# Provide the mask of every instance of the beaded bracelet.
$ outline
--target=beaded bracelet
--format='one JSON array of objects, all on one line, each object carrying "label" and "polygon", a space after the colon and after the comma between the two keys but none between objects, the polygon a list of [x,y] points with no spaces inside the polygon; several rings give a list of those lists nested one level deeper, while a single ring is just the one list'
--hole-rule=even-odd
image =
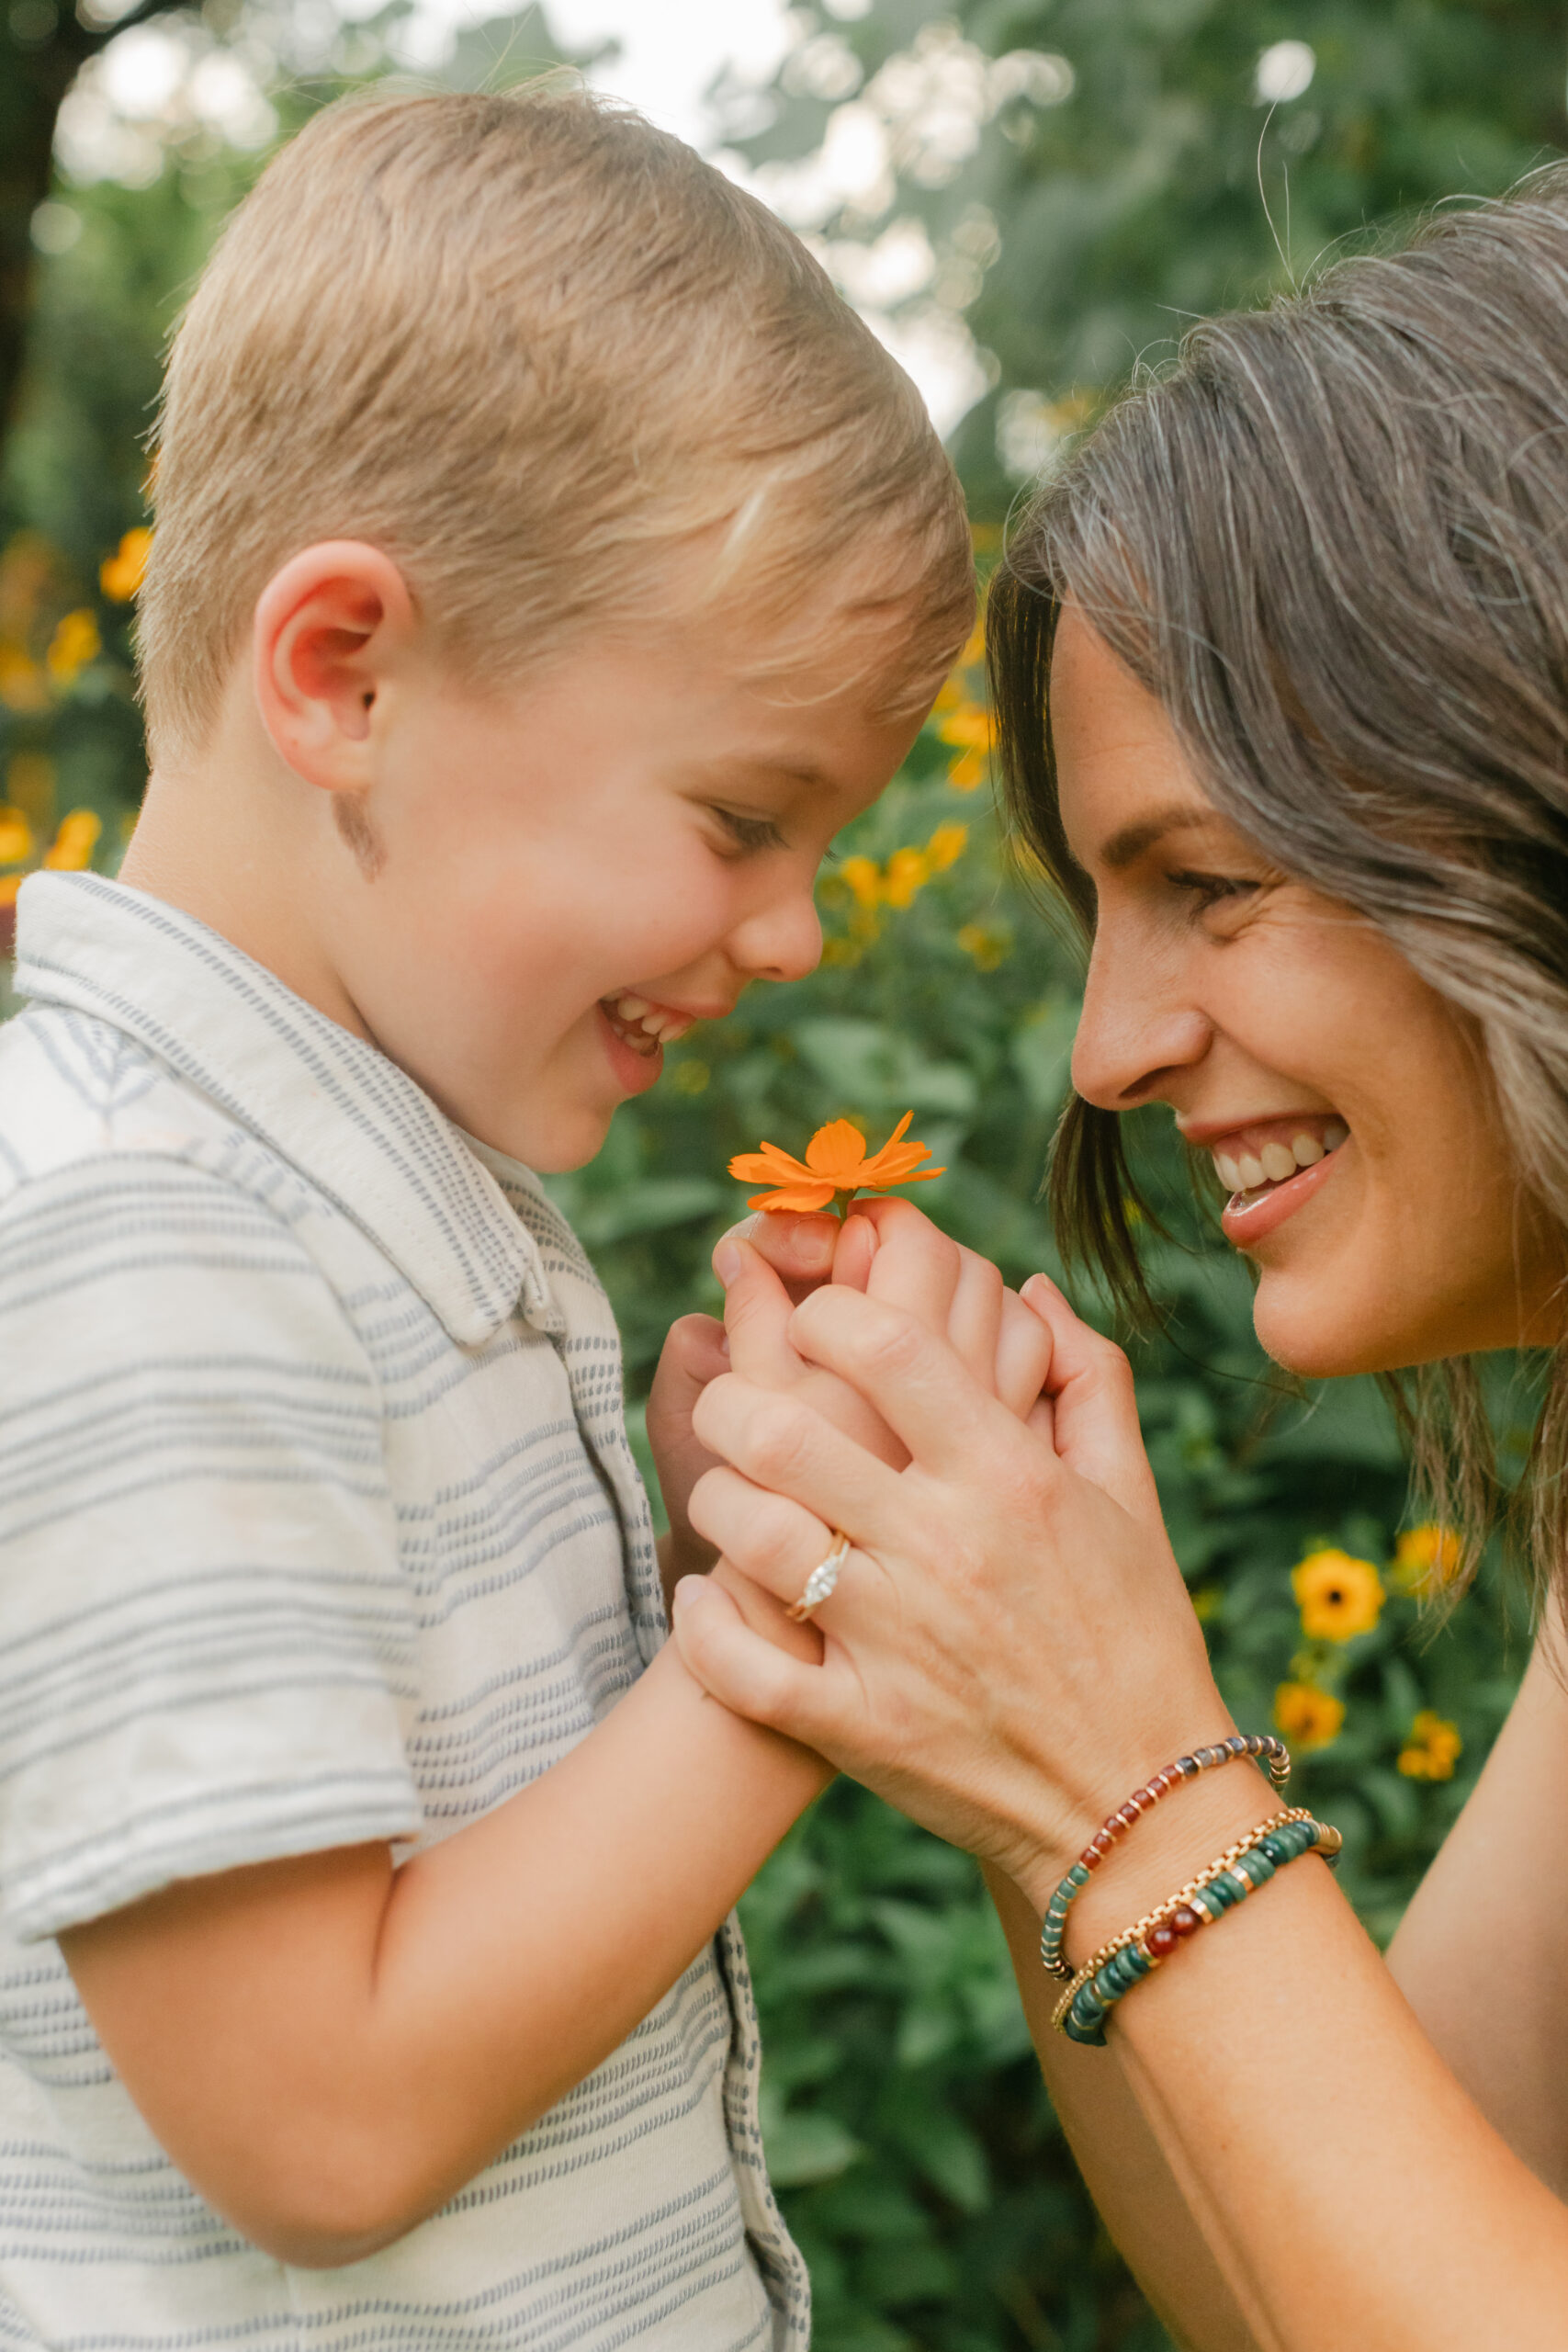
[{"label": "beaded bracelet", "polygon": [[1217,1745],[1203,1747],[1179,1758],[1155,1776],[1104,1823],[1055,1891],[1043,1920],[1040,1960],[1048,1973],[1065,1982],[1074,1973],[1062,1951],[1067,1912],[1089,1877],[1108,1854],[1118,1838],[1168,1792],[1210,1768],[1246,1757],[1262,1760],[1277,1792],[1284,1792],[1292,1769],[1288,1749],[1275,1735],[1235,1735]]},{"label": "beaded bracelet", "polygon": [[1162,1905],[1104,1946],[1078,1971],[1053,2014],[1053,2027],[1076,2041],[1103,2047],[1105,2019],[1111,2008],[1201,1926],[1212,1923],[1269,1880],[1279,1869],[1315,1849],[1334,1868],[1344,1842],[1339,1832],[1300,1808],[1290,1808],[1258,1826]]}]

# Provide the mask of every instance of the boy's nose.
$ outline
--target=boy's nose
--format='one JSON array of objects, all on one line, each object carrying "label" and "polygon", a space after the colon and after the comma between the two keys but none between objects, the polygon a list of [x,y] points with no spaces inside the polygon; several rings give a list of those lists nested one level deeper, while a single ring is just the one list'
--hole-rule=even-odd
[{"label": "boy's nose", "polygon": [[813,894],[809,888],[758,910],[747,916],[731,935],[730,953],[734,963],[750,978],[782,980],[800,979],[815,970],[821,957],[822,935]]}]

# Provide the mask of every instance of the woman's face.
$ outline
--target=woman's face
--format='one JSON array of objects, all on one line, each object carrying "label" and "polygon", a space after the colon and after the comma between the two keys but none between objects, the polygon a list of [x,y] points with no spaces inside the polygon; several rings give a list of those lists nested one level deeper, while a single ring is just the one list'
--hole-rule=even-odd
[{"label": "woman's face", "polygon": [[1378,930],[1347,908],[1278,873],[1217,813],[1197,785],[1163,709],[1070,607],[1058,629],[1050,685],[1065,831],[1098,897],[1097,928],[1072,1075],[1081,1095],[1111,1112],[1164,1100],[1187,1142],[1211,1152],[1229,1198],[1223,1229],[1258,1269],[1255,1320],[1261,1345],[1280,1363],[1313,1377],[1392,1368],[1457,1353],[1560,1337],[1562,1242],[1522,1193],[1506,1148],[1481,1050],[1472,1034]]}]

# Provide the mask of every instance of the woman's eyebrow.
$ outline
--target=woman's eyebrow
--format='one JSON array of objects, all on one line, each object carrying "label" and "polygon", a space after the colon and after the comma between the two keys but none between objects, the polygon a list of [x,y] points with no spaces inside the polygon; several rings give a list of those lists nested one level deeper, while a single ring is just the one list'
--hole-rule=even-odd
[{"label": "woman's eyebrow", "polygon": [[1213,821],[1213,811],[1185,802],[1173,804],[1116,832],[1101,846],[1100,862],[1111,871],[1120,871],[1135,861],[1164,836],[1171,832],[1203,827]]}]

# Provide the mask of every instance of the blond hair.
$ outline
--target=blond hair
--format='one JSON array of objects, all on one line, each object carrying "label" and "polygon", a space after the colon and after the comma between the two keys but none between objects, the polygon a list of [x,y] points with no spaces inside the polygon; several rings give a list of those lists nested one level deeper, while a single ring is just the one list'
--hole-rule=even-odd
[{"label": "blond hair", "polygon": [[154,542],[139,613],[142,687],[154,757],[188,755],[207,738],[265,581],[295,550],[327,537],[367,539],[397,560],[444,657],[475,684],[514,674],[590,635],[722,610],[773,632],[768,667],[782,671],[820,653],[830,630],[890,709],[928,701],[970,624],[973,569],[959,490],[918,393],[796,239],[761,205],[674,138],[558,76],[510,92],[344,102],[325,110],[276,159],[227,227],[173,342],[160,424]]}]

